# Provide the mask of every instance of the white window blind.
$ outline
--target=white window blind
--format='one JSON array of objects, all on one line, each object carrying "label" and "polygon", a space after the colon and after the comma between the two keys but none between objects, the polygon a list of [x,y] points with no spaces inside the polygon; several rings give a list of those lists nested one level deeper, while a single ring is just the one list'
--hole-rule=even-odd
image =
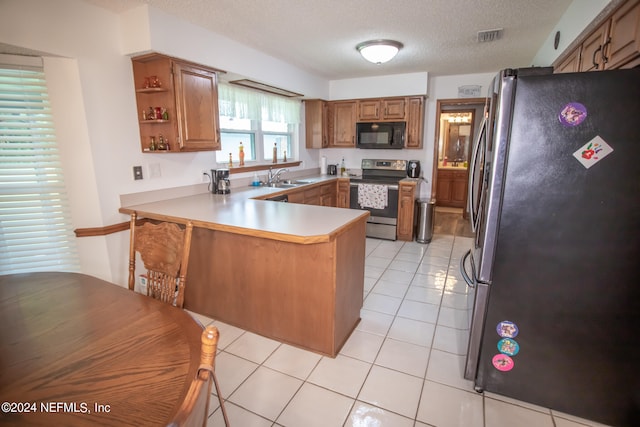
[{"label": "white window blind", "polygon": [[19,67],[10,67],[0,64],[0,274],[40,271],[80,271],[78,255],[71,223],[66,193],[48,98],[44,70]]}]

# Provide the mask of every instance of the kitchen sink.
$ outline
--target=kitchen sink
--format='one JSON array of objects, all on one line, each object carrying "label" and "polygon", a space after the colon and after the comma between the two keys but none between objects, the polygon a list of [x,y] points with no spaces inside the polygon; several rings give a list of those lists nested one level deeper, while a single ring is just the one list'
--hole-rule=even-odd
[{"label": "kitchen sink", "polygon": [[295,180],[285,179],[287,180],[282,180],[278,182],[272,183],[267,185],[268,187],[277,188],[293,188],[314,183],[317,182],[313,179],[301,180]]},{"label": "kitchen sink", "polygon": [[303,183],[299,183],[287,180],[279,182],[270,184],[267,186],[274,188],[294,188],[305,184]]}]

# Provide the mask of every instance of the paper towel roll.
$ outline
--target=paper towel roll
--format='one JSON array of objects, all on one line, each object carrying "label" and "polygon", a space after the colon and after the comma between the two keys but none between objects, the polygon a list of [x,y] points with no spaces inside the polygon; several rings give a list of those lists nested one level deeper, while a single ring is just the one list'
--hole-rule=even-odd
[{"label": "paper towel roll", "polygon": [[321,175],[326,175],[327,173],[327,160],[326,156],[322,156],[321,158],[320,165],[320,169]]}]

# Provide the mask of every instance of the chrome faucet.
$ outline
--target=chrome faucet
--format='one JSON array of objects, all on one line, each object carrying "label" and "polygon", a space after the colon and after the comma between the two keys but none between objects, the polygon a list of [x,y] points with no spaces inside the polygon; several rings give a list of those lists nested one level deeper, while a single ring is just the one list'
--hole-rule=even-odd
[{"label": "chrome faucet", "polygon": [[267,179],[267,185],[271,185],[272,184],[277,183],[280,181],[280,177],[281,173],[290,171],[286,168],[282,168],[278,170],[274,173],[271,167],[270,167],[268,172]]}]

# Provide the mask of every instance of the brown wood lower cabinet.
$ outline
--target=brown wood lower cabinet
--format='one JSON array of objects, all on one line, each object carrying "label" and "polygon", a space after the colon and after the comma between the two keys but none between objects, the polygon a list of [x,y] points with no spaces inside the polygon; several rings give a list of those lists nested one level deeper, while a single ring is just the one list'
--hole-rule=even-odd
[{"label": "brown wood lower cabinet", "polygon": [[339,178],[337,186],[337,207],[344,208],[350,208],[350,180],[345,178]]},{"label": "brown wood lower cabinet", "polygon": [[414,227],[415,207],[416,181],[409,181],[407,182],[401,182],[399,188],[399,207],[398,212],[397,235],[397,240],[409,241],[413,241]]},{"label": "brown wood lower cabinet", "polygon": [[[340,181],[333,180],[329,182],[315,184],[296,189],[290,190],[286,192],[289,203],[296,203],[314,205],[333,207],[349,207],[347,206],[340,206],[338,202],[341,199],[343,204],[348,197],[348,195],[339,197],[340,191],[345,191],[340,188]],[[347,192],[349,183],[348,180],[345,179]]]},{"label": "brown wood lower cabinet", "polygon": [[337,185],[335,182],[333,183],[324,184],[320,186],[320,205],[323,206],[336,207],[337,195]]},{"label": "brown wood lower cabinet", "polygon": [[436,206],[465,208],[467,200],[468,173],[467,170],[456,170],[438,169],[437,178]]},{"label": "brown wood lower cabinet", "polygon": [[309,244],[300,244],[195,227],[193,232],[191,254],[185,297],[184,308],[264,336],[330,356],[335,357],[359,321],[363,298],[365,243],[365,219],[349,224],[328,242]]}]

